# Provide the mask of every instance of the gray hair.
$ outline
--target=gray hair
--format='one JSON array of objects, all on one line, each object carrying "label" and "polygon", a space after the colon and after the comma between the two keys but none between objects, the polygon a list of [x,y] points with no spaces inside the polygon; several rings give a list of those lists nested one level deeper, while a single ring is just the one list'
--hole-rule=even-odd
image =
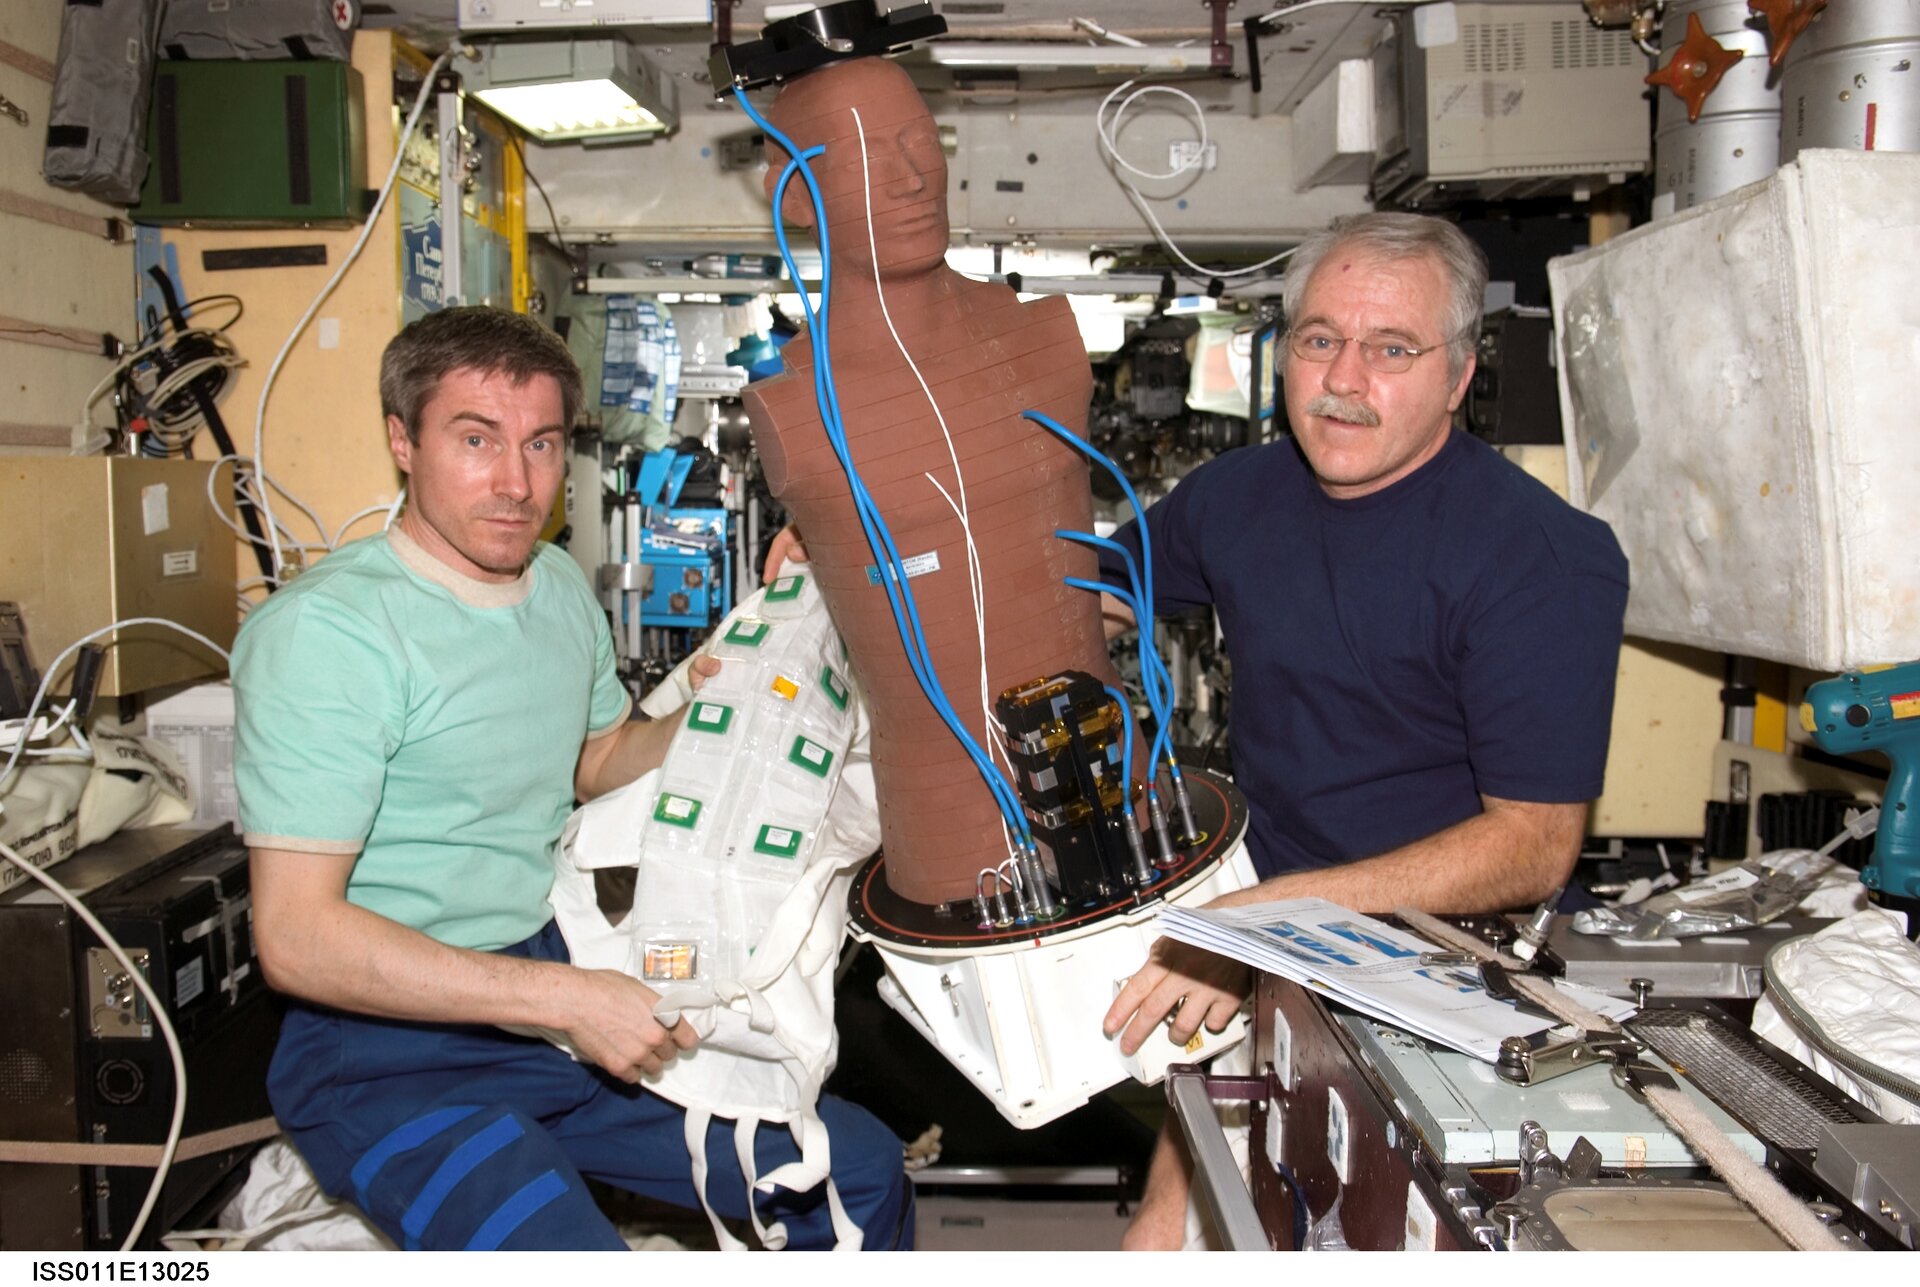
[{"label": "gray hair", "polygon": [[1376,212],[1338,218],[1326,229],[1304,240],[1289,259],[1282,285],[1282,306],[1289,325],[1297,316],[1309,279],[1327,254],[1336,247],[1351,248],[1360,253],[1387,260],[1429,257],[1441,267],[1449,286],[1447,346],[1450,378],[1457,379],[1478,339],[1488,273],[1485,254],[1452,223],[1430,216],[1392,212]]},{"label": "gray hair", "polygon": [[486,306],[446,307],[413,322],[388,344],[381,359],[379,383],[383,415],[398,416],[412,441],[419,442],[420,416],[444,376],[463,369],[506,376],[516,387],[541,374],[555,378],[561,392],[564,424],[571,430],[584,399],[581,375],[564,341],[529,317]]}]

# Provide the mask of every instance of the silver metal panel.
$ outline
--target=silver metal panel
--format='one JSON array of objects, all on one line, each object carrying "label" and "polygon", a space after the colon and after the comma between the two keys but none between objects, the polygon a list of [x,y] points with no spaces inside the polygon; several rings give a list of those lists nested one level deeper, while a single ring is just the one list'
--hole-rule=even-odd
[{"label": "silver metal panel", "polygon": [[1762,966],[1767,951],[1788,939],[1812,933],[1830,924],[1829,920],[1790,916],[1744,932],[1638,944],[1573,932],[1570,917],[1557,917],[1548,935],[1549,948],[1565,962],[1567,979],[1621,998],[1634,998],[1633,978],[1651,980],[1654,998],[1758,998],[1763,990]]},{"label": "silver metal panel", "polygon": [[[1518,1123],[1536,1120],[1547,1131],[1551,1148],[1563,1155],[1581,1135],[1601,1151],[1604,1167],[1698,1165],[1691,1151],[1650,1109],[1613,1083],[1609,1069],[1594,1066],[1535,1087],[1519,1088],[1498,1079],[1492,1066],[1360,1016],[1342,1013],[1336,1017],[1354,1034],[1363,1056],[1389,1086],[1397,1104],[1444,1164],[1475,1164],[1519,1159]],[[1682,1088],[1739,1147],[1757,1162],[1765,1162],[1765,1146],[1682,1081]]]},{"label": "silver metal panel", "polygon": [[1920,1125],[1827,1125],[1820,1143],[1815,1165],[1818,1175],[1850,1198],[1861,1211],[1909,1248],[1916,1246],[1916,1224],[1920,1224]]}]

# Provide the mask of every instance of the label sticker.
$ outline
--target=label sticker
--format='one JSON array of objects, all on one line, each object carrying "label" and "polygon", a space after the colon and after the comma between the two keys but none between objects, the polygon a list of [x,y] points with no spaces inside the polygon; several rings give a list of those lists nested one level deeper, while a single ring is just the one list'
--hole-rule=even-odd
[{"label": "label sticker", "polygon": [[724,734],[729,727],[733,712],[732,708],[720,703],[695,701],[688,718],[689,726],[699,731]]},{"label": "label sticker", "polygon": [[794,681],[782,675],[776,675],[770,687],[772,692],[783,699],[790,702],[796,698],[799,692],[799,685]]},{"label": "label sticker", "polygon": [[154,484],[141,488],[141,502],[144,534],[150,536],[164,532],[170,527],[169,491],[167,484]]},{"label": "label sticker", "polygon": [[205,958],[196,957],[175,972],[173,1001],[176,1007],[183,1007],[202,995],[205,989]]},{"label": "label sticker", "polygon": [[831,667],[823,667],[820,677],[820,682],[829,699],[838,710],[845,711],[848,705],[849,693],[845,684]]},{"label": "label sticker", "polygon": [[1920,717],[1920,691],[1891,695],[1892,717],[1897,720]]},{"label": "label sticker", "polygon": [[691,829],[696,825],[702,806],[701,801],[668,793],[662,793],[657,802],[653,815],[656,820],[666,824]]},{"label": "label sticker", "polygon": [[754,845],[755,852],[791,859],[797,854],[804,835],[799,830],[764,823],[759,829]]},{"label": "label sticker", "polygon": [[[934,572],[940,570],[940,558],[937,550],[902,559],[901,565],[908,579]],[[876,586],[881,584],[880,568],[870,564],[867,569],[869,584]]]},{"label": "label sticker", "polygon": [[744,617],[735,621],[724,637],[726,642],[753,647],[758,647],[764,642],[771,628],[770,623]]},{"label": "label sticker", "polygon": [[769,602],[782,602],[797,598],[801,594],[805,578],[797,574],[780,577],[769,587],[764,599]]},{"label": "label sticker", "polygon": [[698,944],[681,941],[649,941],[643,947],[643,976],[646,981],[685,981],[695,977],[698,967]]},{"label": "label sticker", "polygon": [[795,741],[788,756],[789,761],[821,778],[826,777],[833,759],[833,752],[804,736],[798,736]]},{"label": "label sticker", "polygon": [[1674,896],[1684,902],[1693,902],[1725,892],[1742,890],[1758,883],[1759,878],[1753,871],[1739,867],[1735,867],[1695,882],[1691,885],[1674,891]]},{"label": "label sticker", "polygon": [[162,555],[162,577],[188,576],[197,573],[197,550],[186,550],[166,553]]}]

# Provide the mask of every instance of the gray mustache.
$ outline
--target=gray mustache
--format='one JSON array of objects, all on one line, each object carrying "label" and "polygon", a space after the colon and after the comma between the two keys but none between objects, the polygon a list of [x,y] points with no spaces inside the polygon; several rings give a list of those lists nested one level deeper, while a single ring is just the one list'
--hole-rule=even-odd
[{"label": "gray mustache", "polygon": [[1380,421],[1378,413],[1362,402],[1340,398],[1334,395],[1322,393],[1310,401],[1304,409],[1307,414],[1341,421],[1366,427],[1379,427]]}]

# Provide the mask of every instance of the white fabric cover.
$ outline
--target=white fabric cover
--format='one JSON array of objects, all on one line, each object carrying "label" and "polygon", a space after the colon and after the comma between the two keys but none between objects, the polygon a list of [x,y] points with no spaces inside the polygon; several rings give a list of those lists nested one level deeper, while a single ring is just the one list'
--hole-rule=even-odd
[{"label": "white fabric cover", "polygon": [[1633,568],[1626,633],[1827,670],[1920,657],[1920,591],[1911,572],[1920,537],[1920,446],[1913,383],[1920,343],[1920,154],[1809,150],[1767,179],[1549,265],[1558,344],[1559,383],[1573,503],[1611,523]]},{"label": "white fabric cover", "polygon": [[[859,1250],[862,1232],[846,1217],[829,1178],[830,1146],[816,1103],[837,1056],[832,990],[853,868],[877,849],[880,835],[863,707],[823,604],[807,577],[804,595],[784,606],[766,602],[763,589],[730,615],[713,637],[724,667],[699,696],[736,704],[732,761],[688,753],[702,734],[683,726],[662,768],[576,811],[565,829],[551,902],[575,963],[587,968],[615,969],[645,978],[638,947],[649,927],[706,919],[710,941],[701,949],[699,977],[680,983],[649,982],[662,993],[657,1012],[664,1022],[678,1016],[696,1027],[702,1042],[645,1084],[688,1110],[687,1133],[699,1189],[706,1191],[705,1132],[714,1116],[737,1122],[736,1143],[750,1185],[765,1193],[777,1186],[803,1192],[826,1180],[839,1249]],[[834,752],[831,774],[819,784],[808,819],[794,790],[779,781],[795,729],[803,726]],[[808,840],[781,880],[775,862],[746,853],[766,806],[805,828]],[[753,1175],[751,1140],[761,1123],[785,1123],[802,1151],[800,1160],[763,1177]],[[597,907],[594,869],[638,866],[633,912],[617,927]],[[696,834],[660,824],[656,808],[664,790],[702,792],[702,827]],[[849,689],[844,713],[813,700],[822,665],[836,661]],[[670,677],[641,704],[650,714],[668,714],[684,702],[687,690]],[[751,652],[725,643],[737,621],[771,623],[772,632]],[[760,1226],[755,1230],[770,1249],[786,1245],[784,1225]],[[784,676],[806,689],[796,699],[777,696],[775,682]],[[743,1247],[716,1216],[711,1222],[723,1248]]]},{"label": "white fabric cover", "polygon": [[[1819,1023],[1822,1040],[1909,1081],[1920,1082],[1920,950],[1906,938],[1901,918],[1877,908],[1868,908],[1813,935],[1783,944],[1771,957],[1771,971],[1796,1005]],[[1759,1036],[1789,1053],[1891,1123],[1920,1123],[1920,1105],[1858,1078],[1817,1049],[1774,1001],[1771,987],[1756,1005],[1752,1028]]]}]

